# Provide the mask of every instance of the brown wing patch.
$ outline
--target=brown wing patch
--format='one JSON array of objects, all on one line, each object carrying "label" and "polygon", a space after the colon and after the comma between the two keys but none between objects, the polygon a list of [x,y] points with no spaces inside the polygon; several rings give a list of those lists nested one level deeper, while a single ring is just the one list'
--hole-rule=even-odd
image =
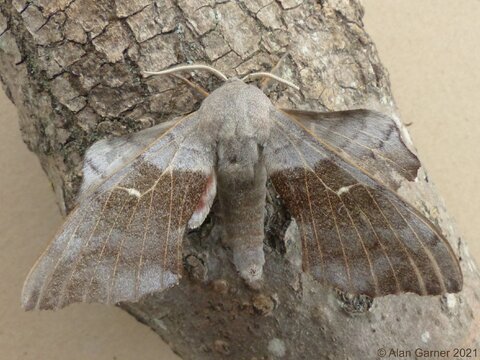
[{"label": "brown wing patch", "polygon": [[347,292],[357,294],[366,294],[373,297],[402,292],[412,292],[424,295],[459,291],[462,286],[462,276],[458,261],[446,239],[442,236],[438,229],[410,205],[393,192],[374,180],[361,170],[313,138],[307,131],[279,112],[275,118],[276,127],[273,131],[271,143],[266,147],[265,154],[268,172],[276,189],[298,223],[302,242],[304,270],[309,272],[318,280]]},{"label": "brown wing patch", "polygon": [[[57,309],[77,301],[112,303],[123,301],[136,301],[146,294],[165,289],[177,283],[182,272],[181,245],[186,224],[195,209],[206,186],[209,172],[213,165],[213,156],[207,151],[202,151],[200,142],[189,136],[196,121],[191,119],[171,133],[165,135],[132,162],[113,174],[94,191],[80,202],[79,206],[69,215],[53,242],[32,270],[25,283],[22,296],[23,306],[27,309]],[[197,160],[195,164],[186,164],[192,159]]]}]

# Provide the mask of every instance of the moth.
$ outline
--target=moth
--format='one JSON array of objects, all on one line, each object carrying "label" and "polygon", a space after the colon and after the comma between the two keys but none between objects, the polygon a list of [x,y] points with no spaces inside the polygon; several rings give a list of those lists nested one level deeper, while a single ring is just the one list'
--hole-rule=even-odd
[{"label": "moth", "polygon": [[182,240],[186,228],[197,228],[204,221],[216,196],[225,239],[233,254],[233,262],[240,276],[251,285],[260,283],[265,260],[263,251],[266,184],[269,179],[286,207],[298,224],[301,243],[303,269],[319,282],[352,294],[364,294],[373,297],[410,292],[422,295],[433,295],[458,292],[462,287],[462,273],[457,258],[442,233],[415,208],[395,193],[402,179],[415,180],[420,164],[417,158],[404,144],[400,131],[393,119],[380,113],[363,109],[335,112],[302,111],[276,108],[260,89],[237,78],[230,79],[213,68],[192,65],[163,72],[205,68],[226,81],[205,99],[198,110],[176,121],[161,124],[130,136],[96,142],[87,152],[84,162],[84,180],[76,207],[67,218],[50,245],[31,270],[23,288],[22,303],[25,309],[58,309],[74,302],[98,302],[112,304],[124,301],[137,301],[147,294],[164,290],[178,283],[182,275]]}]

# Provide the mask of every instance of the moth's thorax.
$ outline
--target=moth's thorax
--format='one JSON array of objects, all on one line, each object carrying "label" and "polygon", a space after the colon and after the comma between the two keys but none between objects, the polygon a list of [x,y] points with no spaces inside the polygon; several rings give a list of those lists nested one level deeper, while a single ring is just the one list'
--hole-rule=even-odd
[{"label": "moth's thorax", "polygon": [[273,105],[265,94],[258,88],[247,84],[237,79],[231,79],[213,92],[206,98],[199,109],[201,133],[212,140],[216,145],[216,154],[217,172],[240,178],[252,178],[254,173],[253,167],[260,161],[262,154],[262,149],[270,135],[271,127],[271,113],[274,109]]},{"label": "moth's thorax", "polygon": [[271,126],[270,121],[270,112],[273,106],[269,99],[261,90],[254,86],[246,84],[242,81],[237,79],[232,79],[227,81],[224,85],[212,92],[204,101],[199,110],[202,117],[202,122],[210,129],[211,133],[215,135],[217,141],[224,139],[228,140],[235,139],[254,138],[258,143],[263,144],[269,136]]}]

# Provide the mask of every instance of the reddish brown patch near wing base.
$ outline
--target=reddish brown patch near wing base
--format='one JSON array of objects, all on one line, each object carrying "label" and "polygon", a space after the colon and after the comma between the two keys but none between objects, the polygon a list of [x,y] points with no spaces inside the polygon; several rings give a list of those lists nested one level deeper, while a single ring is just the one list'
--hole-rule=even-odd
[{"label": "reddish brown patch near wing base", "polygon": [[208,193],[213,191],[212,190],[213,185],[214,187],[215,181],[214,176],[212,173],[208,178],[205,190],[203,192],[201,197],[195,210],[195,212],[200,212],[201,210],[205,208],[208,202]]}]

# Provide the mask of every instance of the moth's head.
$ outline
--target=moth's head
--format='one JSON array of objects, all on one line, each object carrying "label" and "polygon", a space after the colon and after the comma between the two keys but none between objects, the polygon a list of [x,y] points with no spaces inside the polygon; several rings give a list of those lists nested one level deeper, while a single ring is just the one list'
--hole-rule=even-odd
[{"label": "moth's head", "polygon": [[211,101],[217,101],[233,105],[237,103],[261,103],[267,101],[269,102],[268,98],[258,86],[248,83],[243,79],[232,77],[228,79],[220,86],[210,93],[208,97],[204,101],[205,104]]},{"label": "moth's head", "polygon": [[203,102],[201,108],[206,109],[209,113],[213,115],[217,112],[220,117],[225,112],[235,112],[239,115],[249,112],[253,109],[258,112],[268,111],[270,109],[271,103],[268,97],[263,92],[263,91],[254,85],[248,84],[241,79],[235,78],[230,78],[224,82],[224,84],[213,91]]}]

